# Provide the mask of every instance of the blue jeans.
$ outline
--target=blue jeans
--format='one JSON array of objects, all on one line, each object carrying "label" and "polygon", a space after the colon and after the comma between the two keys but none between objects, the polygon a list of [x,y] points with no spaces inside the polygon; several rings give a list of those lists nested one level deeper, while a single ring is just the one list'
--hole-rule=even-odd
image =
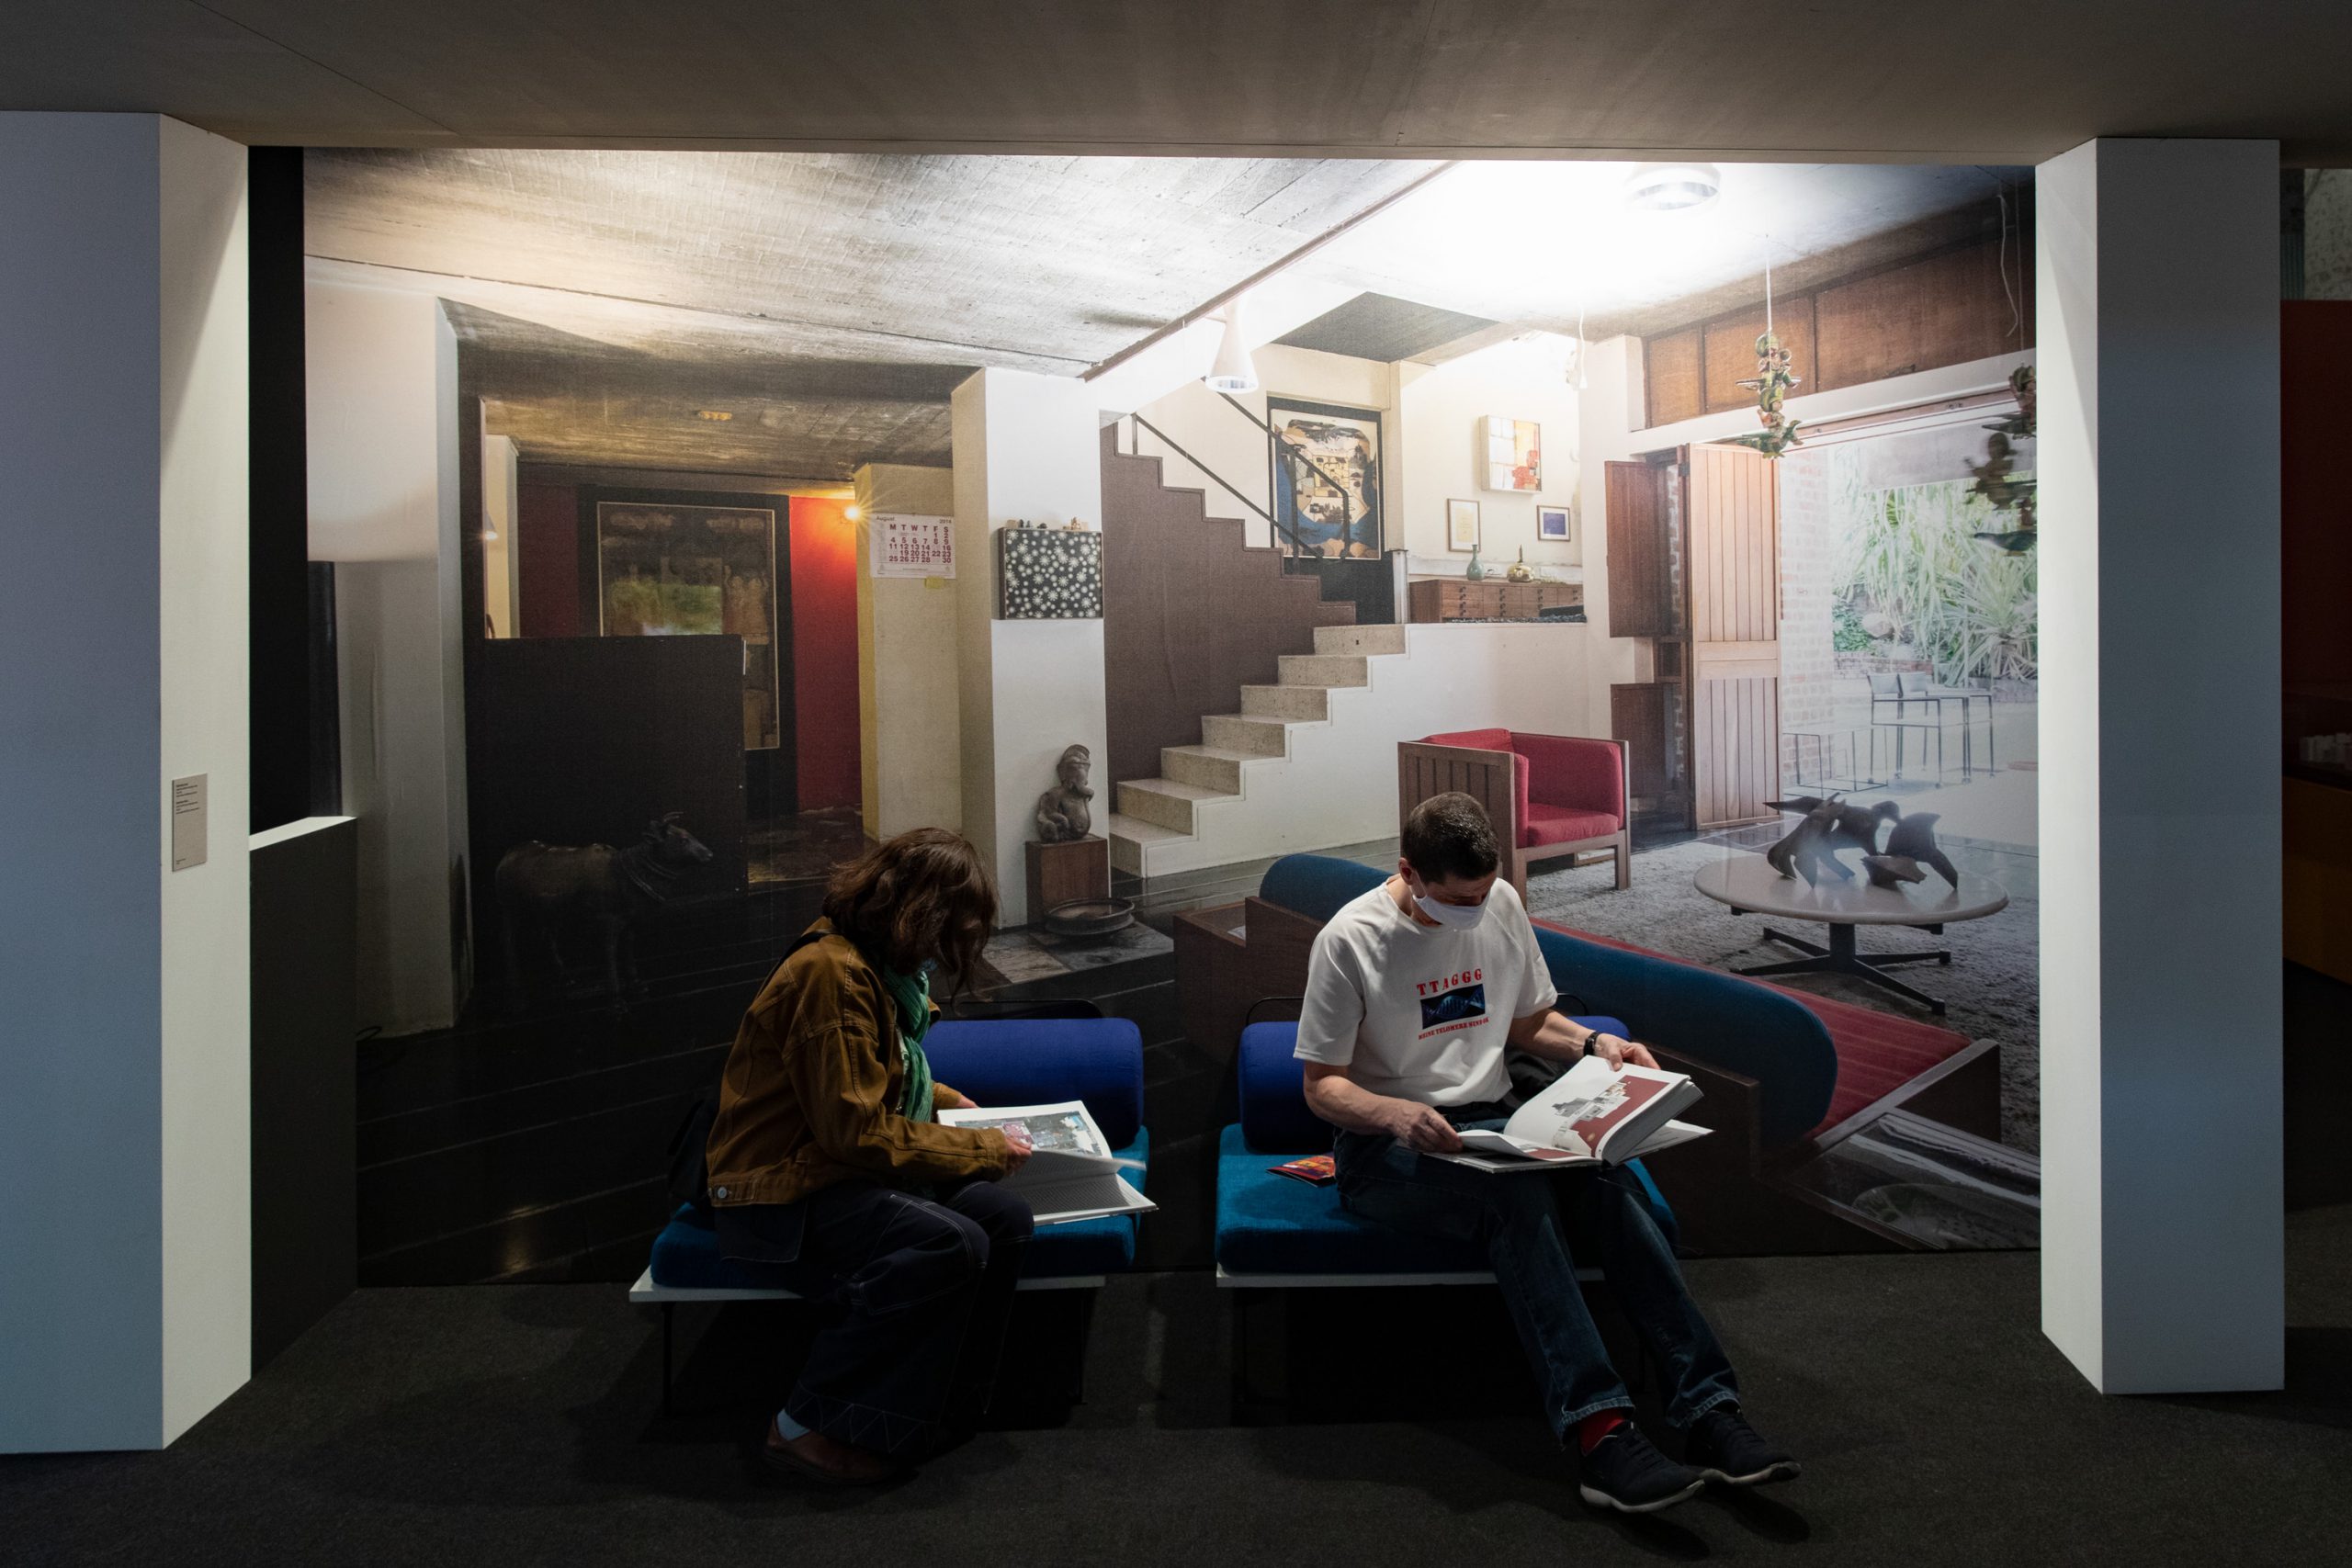
[{"label": "blue jeans", "polygon": [[[1662,1373],[1667,1417],[1678,1429],[1738,1395],[1735,1372],[1686,1288],[1672,1251],[1645,1203],[1637,1179],[1611,1167],[1541,1174],[1493,1174],[1418,1154],[1386,1135],[1341,1132],[1334,1142],[1341,1205],[1363,1218],[1414,1234],[1483,1243],[1527,1356],[1542,1385],[1546,1416],[1564,1443],[1578,1421],[1603,1409],[1631,1407],[1632,1400],[1610,1360],[1576,1276],[1577,1254],[1596,1263]],[[1501,1105],[1442,1108],[1454,1126],[1500,1130],[1508,1112]]]}]

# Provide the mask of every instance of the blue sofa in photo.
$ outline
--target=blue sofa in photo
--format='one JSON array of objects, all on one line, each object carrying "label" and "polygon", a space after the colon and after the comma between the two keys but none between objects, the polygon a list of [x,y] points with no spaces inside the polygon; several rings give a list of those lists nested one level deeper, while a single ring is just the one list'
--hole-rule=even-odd
[{"label": "blue sofa in photo", "polygon": [[[1668,1067],[1690,1074],[1707,1096],[1695,1118],[1714,1132],[1660,1162],[1679,1238],[1703,1251],[1851,1249],[1854,1236],[1833,1217],[1758,1183],[1774,1153],[1800,1146],[1827,1111],[1838,1080],[1838,1056],[1823,1021],[1792,997],[1736,976],[1537,926],[1536,935],[1566,1014],[1646,1043]],[[1216,1253],[1221,1275],[1229,1284],[1385,1271],[1400,1275],[1483,1273],[1483,1267],[1399,1237],[1362,1238],[1331,1192],[1265,1172],[1281,1159],[1329,1148],[1329,1132],[1305,1110],[1298,1071],[1277,1024],[1250,1024],[1238,1043],[1241,1121],[1224,1131],[1220,1148]],[[1297,853],[1274,862],[1247,908],[1243,983],[1255,998],[1295,998],[1304,988],[1306,955],[1317,932],[1340,907],[1385,880],[1384,870],[1337,857]]]},{"label": "blue sofa in photo", "polygon": [[[983,1105],[1021,1105],[1080,1100],[1123,1157],[1140,1162],[1148,1158],[1149,1136],[1142,1122],[1144,1076],[1140,1032],[1128,1019],[940,1021],[925,1039],[935,1077]],[[715,1234],[690,1205],[680,1207],[655,1240],[648,1267],[629,1291],[631,1303],[662,1307],[664,1405],[669,1404],[673,1367],[672,1327],[675,1306],[687,1303],[798,1299],[769,1269],[721,1255]],[[1134,1264],[1139,1217],[1127,1214],[1038,1227],[1025,1255],[1022,1291],[1096,1289]],[[1146,1171],[1141,1164],[1124,1173],[1134,1187],[1145,1190]]]}]

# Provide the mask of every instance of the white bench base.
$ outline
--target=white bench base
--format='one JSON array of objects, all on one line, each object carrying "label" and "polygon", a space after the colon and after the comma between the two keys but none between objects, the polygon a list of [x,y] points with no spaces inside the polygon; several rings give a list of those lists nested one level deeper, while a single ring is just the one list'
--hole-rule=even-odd
[{"label": "white bench base", "polygon": [[[673,1287],[655,1283],[649,1266],[628,1290],[628,1300],[634,1304],[663,1304],[750,1301],[788,1301],[803,1299],[801,1293],[786,1289],[744,1287]],[[1107,1275],[1022,1279],[1015,1287],[1021,1291],[1044,1291],[1101,1288],[1107,1283]]]},{"label": "white bench base", "polygon": [[[1305,1289],[1354,1287],[1393,1287],[1487,1285],[1497,1282],[1492,1270],[1412,1272],[1234,1273],[1220,1263],[1216,1268],[1216,1285],[1221,1289]],[[1599,1282],[1603,1277],[1600,1269],[1578,1269],[1577,1277],[1583,1282]]]}]

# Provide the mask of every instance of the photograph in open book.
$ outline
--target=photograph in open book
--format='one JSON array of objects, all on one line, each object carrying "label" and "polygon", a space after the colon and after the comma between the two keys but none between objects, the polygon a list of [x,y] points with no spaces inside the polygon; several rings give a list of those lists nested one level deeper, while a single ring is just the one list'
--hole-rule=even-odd
[{"label": "photograph in open book", "polygon": [[1599,1154],[1612,1131],[1630,1121],[1671,1087],[1668,1078],[1651,1076],[1637,1067],[1609,1074],[1587,1090],[1570,1080],[1583,1075],[1565,1074],[1558,1088],[1571,1091],[1561,1099],[1544,1098],[1540,1124],[1521,1134],[1557,1149]]},{"label": "photograph in open book", "polygon": [[958,1126],[1003,1128],[1017,1124],[1026,1127],[1036,1153],[1067,1153],[1105,1157],[1110,1151],[1102,1145],[1091,1121],[1080,1111],[1035,1111],[994,1114],[983,1111],[977,1114],[964,1113],[940,1119]]}]

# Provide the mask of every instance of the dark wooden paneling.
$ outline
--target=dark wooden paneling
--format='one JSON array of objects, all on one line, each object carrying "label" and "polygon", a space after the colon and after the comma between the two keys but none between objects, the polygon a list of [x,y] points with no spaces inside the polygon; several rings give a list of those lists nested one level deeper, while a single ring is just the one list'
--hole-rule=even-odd
[{"label": "dark wooden paneling", "polygon": [[1668,776],[1667,684],[1657,682],[1611,684],[1611,735],[1627,744],[1630,793],[1638,797],[1653,797],[1665,791]]},{"label": "dark wooden paneling", "polygon": [[1998,245],[1988,243],[1949,251],[1821,289],[1816,297],[1820,389],[1837,388],[1996,355],[2031,345],[2030,267],[2017,267],[2018,244],[2009,246],[2010,276],[2004,290]]},{"label": "dark wooden paneling", "polygon": [[1653,337],[1645,342],[1645,379],[1647,425],[1653,428],[1703,412],[1701,331],[1696,326]]},{"label": "dark wooden paneling", "polygon": [[1651,637],[1671,635],[1672,618],[1667,597],[1668,574],[1665,487],[1670,475],[1667,469],[1642,463],[1611,462],[1605,465],[1609,630],[1611,637]]},{"label": "dark wooden paneling", "polygon": [[1102,468],[1104,636],[1110,782],[1160,776],[1160,749],[1201,742],[1201,716],[1238,711],[1241,685],[1274,683],[1280,655],[1311,653],[1315,626],[1352,622],[1352,604],[1324,603],[1319,578],[1286,572],[1278,551],[1246,547],[1240,522],[1207,518],[1202,491],[1164,486],[1159,460],[1116,453],[1114,431],[1105,431]]},{"label": "dark wooden paneling", "polygon": [[712,861],[679,885],[678,896],[741,890],[746,883],[745,779],[741,711],[743,643],[734,637],[495,639],[481,643],[467,701],[470,831],[480,950],[485,975],[503,961],[492,874],[501,856],[520,842],[634,844],[650,819],[673,810],[713,853]]},{"label": "dark wooden paneling", "polygon": [[[1756,392],[1737,383],[1757,375],[1755,342],[1765,330],[1766,311],[1760,304],[1752,310],[1713,321],[1702,326],[1703,396],[1707,412],[1754,406]],[[1813,299],[1802,295],[1777,301],[1772,315],[1773,330],[1792,353],[1793,373],[1799,378],[1798,394],[1814,389],[1816,359]]]}]

